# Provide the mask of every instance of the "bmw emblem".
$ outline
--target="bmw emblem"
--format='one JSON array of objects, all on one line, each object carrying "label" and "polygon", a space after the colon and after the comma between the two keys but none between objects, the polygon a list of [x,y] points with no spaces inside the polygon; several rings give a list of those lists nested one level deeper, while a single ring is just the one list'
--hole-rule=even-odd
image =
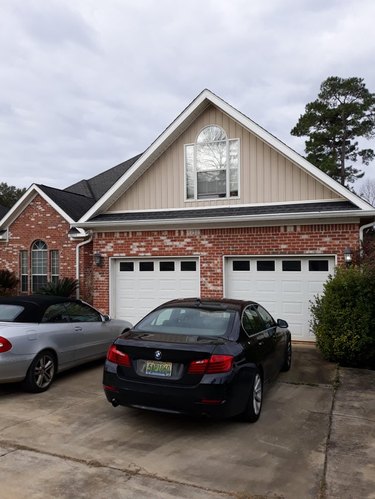
[{"label": "bmw emblem", "polygon": [[162,356],[162,354],[160,350],[156,350],[155,353],[155,359],[157,360],[161,360]]}]

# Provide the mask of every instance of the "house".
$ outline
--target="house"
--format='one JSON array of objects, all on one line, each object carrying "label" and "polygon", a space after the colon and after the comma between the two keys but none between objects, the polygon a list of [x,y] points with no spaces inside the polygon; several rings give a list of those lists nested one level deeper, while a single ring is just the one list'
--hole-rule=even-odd
[{"label": "house", "polygon": [[[204,90],[141,155],[129,161],[123,171],[101,174],[108,180],[83,181],[57,193],[42,186],[33,186],[0,223],[0,227],[7,230],[9,251],[13,253],[13,268],[18,267],[22,277],[22,258],[27,258],[29,272],[24,279],[33,285],[33,252],[47,250],[32,246],[38,241],[46,242],[48,252],[60,247],[60,275],[67,275],[68,269],[80,277],[81,286],[95,306],[111,315],[135,322],[154,307],[171,298],[193,296],[212,298],[227,297],[253,299],[264,305],[274,316],[289,321],[294,340],[314,340],[309,330],[309,301],[322,290],[323,284],[336,265],[343,265],[345,256],[358,251],[364,228],[374,224],[375,209],[370,205],[319,170],[279,140],[209,90]],[[60,216],[53,224],[37,217],[42,209]],[[54,277],[52,263],[55,258],[52,253],[46,258],[49,263],[48,277]],[[29,227],[31,232],[26,239],[22,231]],[[57,242],[55,234],[64,233],[64,238]],[[62,209],[64,195],[69,200]],[[39,238],[40,226],[46,230]],[[32,206],[34,200],[44,207]],[[44,261],[40,256],[34,262]]]},{"label": "house", "polygon": [[49,281],[53,281],[61,277],[69,277],[80,280],[79,295],[87,300],[92,302],[92,238],[85,230],[72,227],[72,223],[80,219],[123,174],[139,156],[137,156],[87,180],[83,180],[62,190],[43,185],[33,184],[10,210],[5,210],[0,221],[0,268],[4,268],[15,272],[19,278],[19,293],[29,294],[35,292]]},{"label": "house", "polygon": [[124,174],[74,226],[92,232],[94,253],[98,264],[94,266],[94,304],[114,315],[134,322],[160,303],[171,298],[188,296],[245,298],[260,301],[274,316],[286,319],[290,324],[294,339],[313,340],[309,328],[309,300],[322,290],[323,284],[336,265],[343,264],[345,250],[353,252],[359,250],[361,227],[375,221],[375,209],[326,175],[265,130],[208,90],[204,90],[151,145]]}]

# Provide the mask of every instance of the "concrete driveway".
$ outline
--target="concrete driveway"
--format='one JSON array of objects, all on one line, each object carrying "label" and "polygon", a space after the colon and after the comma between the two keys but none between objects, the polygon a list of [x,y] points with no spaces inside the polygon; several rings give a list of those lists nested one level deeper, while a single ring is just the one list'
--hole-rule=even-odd
[{"label": "concrete driveway", "polygon": [[60,375],[50,390],[40,395],[25,394],[15,385],[0,386],[0,499],[37,498],[231,498],[271,497],[276,498],[375,498],[375,469],[374,400],[375,372],[340,368],[323,361],[313,346],[295,345],[293,366],[289,373],[283,373],[267,392],[260,421],[252,425],[236,421],[214,421],[194,419],[119,407],[115,409],[106,401],[101,386],[102,364],[98,363]]}]

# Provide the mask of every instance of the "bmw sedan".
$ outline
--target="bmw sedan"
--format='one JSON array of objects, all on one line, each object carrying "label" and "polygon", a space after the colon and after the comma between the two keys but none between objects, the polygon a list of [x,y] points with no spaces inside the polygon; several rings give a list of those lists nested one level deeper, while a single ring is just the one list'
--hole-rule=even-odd
[{"label": "bmw sedan", "polygon": [[173,300],[158,307],[145,317],[132,329],[122,334],[109,348],[104,368],[103,384],[107,399],[114,406],[122,405],[158,411],[225,417],[240,415],[245,421],[254,422],[259,418],[262,406],[264,386],[282,370],[289,370],[292,356],[291,337],[287,323],[281,319],[275,320],[263,307],[256,302],[224,299],[215,301],[195,299]]},{"label": "bmw sedan", "polygon": [[15,297],[0,297],[0,383],[16,382],[22,381],[27,390],[33,392],[42,392],[48,389],[57,373],[83,363],[105,356],[109,346],[118,335],[131,327],[130,323],[120,320],[112,320],[81,300],[50,296],[35,295]]}]

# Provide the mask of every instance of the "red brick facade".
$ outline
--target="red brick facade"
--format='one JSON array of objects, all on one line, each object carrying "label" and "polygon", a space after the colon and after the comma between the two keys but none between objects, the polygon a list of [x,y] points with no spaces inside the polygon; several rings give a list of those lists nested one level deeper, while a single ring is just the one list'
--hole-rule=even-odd
[{"label": "red brick facade", "polygon": [[294,225],[290,226],[187,230],[112,232],[99,233],[94,235],[94,252],[100,252],[104,257],[104,265],[94,269],[94,292],[93,301],[95,306],[104,311],[109,311],[109,257],[127,257],[200,256],[201,268],[201,297],[223,297],[223,256],[256,255],[305,255],[312,254],[337,255],[337,261],[339,265],[343,263],[343,251],[348,246],[354,251],[359,250],[359,223],[345,224]]},{"label": "red brick facade", "polygon": [[[68,233],[70,226],[68,222],[45,201],[41,196],[37,195],[9,227],[9,241],[0,243],[0,268],[15,272],[20,278],[20,250],[28,250],[29,272],[29,292],[30,288],[30,282],[31,246],[37,240],[41,240],[46,243],[48,250],[48,258],[50,258],[50,250],[59,250],[59,271],[60,277],[76,278],[76,247],[79,241],[70,240]],[[81,296],[86,299],[92,299],[92,285],[90,281],[92,264],[92,243],[80,249],[80,276]],[[50,266],[48,261],[48,270]]]}]

